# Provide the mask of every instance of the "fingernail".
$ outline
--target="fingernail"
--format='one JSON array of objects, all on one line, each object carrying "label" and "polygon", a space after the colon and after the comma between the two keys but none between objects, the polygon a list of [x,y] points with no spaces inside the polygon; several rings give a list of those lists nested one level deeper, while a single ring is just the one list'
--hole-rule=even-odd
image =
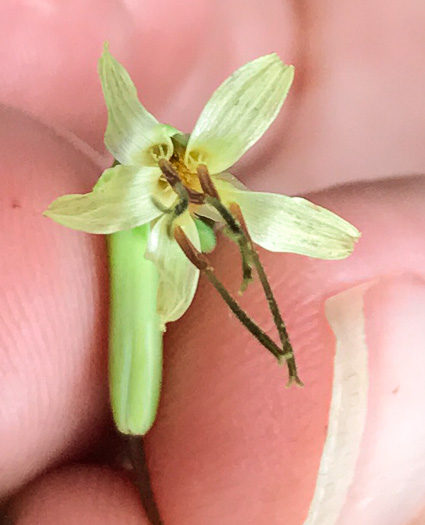
[{"label": "fingernail", "polygon": [[328,299],[325,304],[326,317],[334,333],[336,341],[333,374],[332,394],[327,427],[327,434],[321,458],[314,495],[310,506],[307,519],[304,525],[333,525],[337,523],[354,476],[367,416],[368,378],[368,350],[365,336],[364,295],[373,283],[368,283],[348,289]]},{"label": "fingernail", "polygon": [[[337,365],[338,353],[355,364],[356,373],[361,375],[361,367],[366,364],[361,355],[363,351],[367,352],[369,384],[366,398],[359,392],[359,405],[365,404],[363,412],[363,432],[359,421],[360,409],[356,411],[353,404],[340,405],[340,430],[345,427],[350,443],[348,456],[344,456],[345,466],[345,484],[335,481],[327,488],[328,492],[332,489],[335,498],[334,513],[326,523],[374,525],[381,523],[398,525],[407,523],[418,513],[425,498],[425,419],[422,402],[425,397],[425,282],[415,275],[404,275],[370,282],[350,289],[329,299],[326,305],[327,316],[336,336],[337,347],[335,369]],[[345,378],[342,384],[342,391],[354,392],[353,386],[358,380],[355,374]],[[333,398],[331,405],[338,407],[338,399]]]},{"label": "fingernail", "polygon": [[400,277],[383,280],[365,294],[366,339],[369,350],[370,385],[367,422],[354,482],[343,513],[344,525],[384,523],[390,525],[404,524],[414,517],[425,499],[425,419],[423,407],[425,396],[425,282],[415,275],[405,275]]}]

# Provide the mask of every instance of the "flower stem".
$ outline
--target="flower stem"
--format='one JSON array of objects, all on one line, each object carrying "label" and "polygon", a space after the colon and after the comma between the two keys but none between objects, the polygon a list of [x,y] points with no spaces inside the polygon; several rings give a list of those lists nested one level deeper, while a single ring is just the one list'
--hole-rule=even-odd
[{"label": "flower stem", "polygon": [[151,525],[163,525],[155,500],[151,486],[149,473],[147,468],[147,464],[143,439],[139,436],[127,436],[128,440],[129,457],[131,462],[136,479],[136,483],[144,509]]}]

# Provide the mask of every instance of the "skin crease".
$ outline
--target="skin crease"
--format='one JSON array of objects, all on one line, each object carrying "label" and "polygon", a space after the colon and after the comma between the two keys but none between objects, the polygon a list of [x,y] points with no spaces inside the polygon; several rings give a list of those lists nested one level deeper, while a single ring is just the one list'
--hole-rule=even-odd
[{"label": "skin crease", "polygon": [[[423,192],[425,115],[422,102],[425,80],[422,62],[425,40],[422,30],[425,14],[422,2],[304,2],[295,4],[275,1],[187,2],[184,10],[172,1],[78,2],[63,6],[47,1],[2,2],[0,22],[1,101],[6,107],[0,118],[1,149],[0,240],[2,268],[0,275],[0,492],[3,497],[16,493],[12,514],[17,524],[96,523],[147,523],[141,511],[138,519],[133,489],[115,472],[82,465],[77,469],[65,466],[86,451],[105,447],[101,432],[107,422],[106,364],[107,270],[103,238],[70,231],[39,216],[51,200],[64,193],[88,191],[101,170],[83,153],[43,124],[72,132],[103,154],[102,140],[106,114],[95,67],[104,39],[131,72],[144,102],[156,116],[189,131],[213,89],[232,71],[254,57],[274,50],[297,67],[296,82],[280,117],[263,139],[233,171],[253,188],[291,193],[312,191],[347,182],[372,180],[308,196],[353,222],[364,233],[354,255],[345,261],[323,262],[291,255],[260,253],[287,321],[306,388],[285,390],[286,373],[239,326],[203,281],[193,306],[182,320],[169,328],[166,339],[164,393],[158,422],[146,440],[153,486],[166,524],[303,524],[311,500],[326,431],[335,343],[323,313],[325,299],[360,282],[374,281],[364,299],[371,380],[370,407],[356,475],[338,525],[392,525],[417,524],[425,498],[423,391],[422,381],[425,246]],[[235,252],[226,244],[212,258],[220,274],[234,291],[239,269]],[[254,286],[243,300],[258,321],[272,327]],[[45,477],[41,472],[60,463],[66,467]]]}]

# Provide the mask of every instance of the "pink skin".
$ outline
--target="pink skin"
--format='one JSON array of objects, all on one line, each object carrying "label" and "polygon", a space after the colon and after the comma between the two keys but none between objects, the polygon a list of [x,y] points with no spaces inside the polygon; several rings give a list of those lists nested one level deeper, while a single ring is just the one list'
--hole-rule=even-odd
[{"label": "pink skin", "polygon": [[[425,160],[424,70],[423,66],[425,9],[422,2],[307,2],[295,4],[281,1],[185,2],[88,2],[58,3],[45,2],[3,2],[0,24],[2,78],[0,100],[6,107],[0,118],[1,151],[0,242],[2,249],[0,280],[0,400],[0,493],[4,498],[17,493],[12,512],[17,524],[147,523],[133,489],[115,470],[65,466],[84,452],[105,448],[104,428],[109,424],[106,380],[107,264],[103,238],[66,230],[39,215],[52,199],[64,193],[87,191],[99,175],[99,166],[80,148],[59,137],[45,125],[79,136],[102,154],[102,165],[111,162],[101,146],[106,117],[95,66],[104,39],[129,69],[149,110],[168,122],[189,131],[203,105],[219,82],[247,60],[274,50],[297,67],[296,83],[281,116],[264,138],[233,171],[254,188],[291,193],[325,190],[309,197],[346,217],[364,233],[354,255],[345,261],[323,262],[291,255],[261,253],[291,332],[306,389],[284,389],[285,373],[238,325],[204,281],[193,306],[185,317],[169,329],[166,340],[164,393],[158,422],[147,439],[148,460],[159,507],[167,525],[303,524],[311,500],[326,431],[335,341],[323,314],[325,299],[366,280],[374,283],[365,296],[366,334],[369,347],[371,384],[366,429],[354,480],[338,525],[418,525],[425,496],[424,352],[425,264],[423,178],[408,175],[424,172]],[[239,273],[236,251],[225,243],[212,258],[219,272],[233,290]],[[254,286],[243,299],[253,316],[269,327],[267,313]],[[371,181],[337,189],[325,189],[337,183]],[[59,464],[66,467],[46,476],[43,471]],[[347,330],[355,329],[347,318]]]}]

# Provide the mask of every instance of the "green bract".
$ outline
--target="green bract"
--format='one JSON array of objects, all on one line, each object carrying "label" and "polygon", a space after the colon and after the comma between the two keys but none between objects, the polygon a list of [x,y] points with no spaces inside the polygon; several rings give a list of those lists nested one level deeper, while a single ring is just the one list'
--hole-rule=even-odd
[{"label": "green bract", "polygon": [[216,245],[216,237],[213,229],[206,224],[201,220],[195,217],[195,222],[200,240],[200,245],[202,253],[210,253],[215,249]]},{"label": "green bract", "polygon": [[[69,195],[59,198],[51,204],[45,214],[63,225],[88,232],[105,234],[133,228],[145,224],[152,225],[145,256],[154,262],[159,272],[159,289],[157,307],[161,326],[182,316],[192,301],[200,273],[185,256],[173,238],[167,232],[168,216],[163,210],[174,206],[179,198],[164,179],[158,165],[160,159],[170,160],[187,188],[200,191],[196,170],[201,163],[206,165],[222,201],[226,204],[237,202],[241,208],[252,240],[268,250],[301,254],[324,259],[342,259],[350,254],[360,234],[356,228],[333,213],[302,199],[267,193],[251,192],[224,170],[230,168],[263,134],[275,119],[285,99],[293,79],[294,68],[284,64],[275,53],[258,58],[240,68],[218,88],[207,103],[189,137],[172,127],[158,122],[139,102],[136,89],[124,67],[105,49],[99,63],[99,72],[108,112],[108,123],[104,143],[121,165],[106,170],[92,192],[84,195]],[[187,211],[176,220],[196,248],[200,249],[199,234],[194,222],[195,216],[217,217],[206,205],[191,204]]]}]

